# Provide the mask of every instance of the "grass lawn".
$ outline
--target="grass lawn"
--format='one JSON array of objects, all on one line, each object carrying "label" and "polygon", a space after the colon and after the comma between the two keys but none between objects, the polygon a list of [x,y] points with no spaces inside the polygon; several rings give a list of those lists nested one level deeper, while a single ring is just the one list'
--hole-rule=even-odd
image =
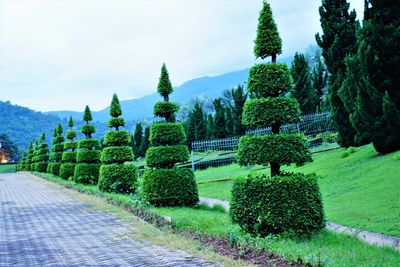
[{"label": "grass lawn", "polygon": [[[344,234],[339,234],[324,230],[307,241],[296,241],[288,239],[276,238],[256,238],[246,235],[239,231],[238,226],[232,224],[227,213],[218,208],[212,208],[201,206],[197,208],[164,208],[146,207],[148,211],[161,215],[170,217],[172,221],[172,225],[178,230],[195,232],[203,235],[225,237],[233,242],[245,245],[250,245],[254,248],[273,252],[282,256],[289,260],[296,261],[300,259],[304,262],[314,264],[322,263],[325,266],[397,266],[400,259],[400,253],[397,252],[390,248],[382,248],[366,244],[354,237]],[[135,204],[134,199],[127,195],[113,194],[100,192],[96,186],[90,186],[78,184],[71,181],[67,181],[55,176],[47,174],[35,173],[37,175],[52,181],[77,190],[102,197],[119,206],[128,207]]]},{"label": "grass lawn", "polygon": [[[378,155],[370,144],[356,149],[355,153],[351,153],[346,157],[341,157],[344,149],[334,150],[313,155],[313,162],[300,167],[291,166],[282,168],[288,171],[315,173],[320,177],[319,182],[324,203],[327,220],[346,225],[375,232],[380,232],[388,235],[400,237],[400,160],[397,152],[382,156]],[[202,178],[199,182],[199,192],[201,196],[223,199],[229,199],[232,180],[220,182],[211,182],[205,178]],[[206,171],[210,172],[210,176],[217,171],[221,174],[217,179],[235,179],[246,174],[236,165],[221,167],[201,171],[201,177],[207,176]],[[267,170],[260,170],[258,171],[246,171],[253,174],[270,172]],[[228,174],[224,177],[222,173]],[[196,171],[196,176],[200,174]],[[206,181],[208,183],[200,183]]]},{"label": "grass lawn", "polygon": [[13,173],[15,172],[16,164],[10,164],[4,165],[0,164],[0,173]]}]

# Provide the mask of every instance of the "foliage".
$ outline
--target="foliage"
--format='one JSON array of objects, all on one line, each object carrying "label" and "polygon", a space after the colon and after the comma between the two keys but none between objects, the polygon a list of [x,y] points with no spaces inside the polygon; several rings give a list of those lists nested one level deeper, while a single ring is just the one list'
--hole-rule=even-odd
[{"label": "foliage", "polygon": [[189,151],[186,145],[175,145],[171,146],[163,146],[151,147],[147,150],[146,157],[146,163],[148,167],[153,168],[172,168],[175,164],[185,162],[189,159]]},{"label": "foliage", "polygon": [[161,74],[159,80],[159,82],[157,88],[158,93],[163,97],[165,102],[169,101],[169,95],[173,92],[173,88],[169,78],[168,70],[167,69],[165,63],[162,66],[161,70]]},{"label": "foliage", "polygon": [[104,148],[102,152],[101,153],[101,162],[106,164],[119,163],[123,163],[127,161],[133,161],[134,157],[132,152],[132,148],[129,146],[123,145],[119,145],[121,146],[112,146]]},{"label": "foliage", "polygon": [[268,98],[252,99],[246,102],[243,111],[243,116],[242,121],[244,125],[255,128],[260,127],[265,127],[272,124],[297,123],[300,121],[300,110],[299,105],[296,99],[285,97],[277,97],[273,98],[269,97]]},{"label": "foliage", "polygon": [[175,114],[179,109],[178,105],[176,103],[172,102],[168,102],[160,101],[161,102],[157,102],[154,106],[154,115],[158,117],[165,118],[166,121],[169,122],[174,122],[175,120]]},{"label": "foliage", "polygon": [[[66,180],[73,179],[74,175],[75,168],[76,164],[74,163],[64,163],[60,166],[59,175],[60,177]],[[77,153],[75,152],[69,152],[72,153]]]},{"label": "foliage", "polygon": [[7,134],[0,134],[0,140],[1,146],[0,153],[1,155],[1,151],[4,150],[6,154],[7,159],[9,160],[18,161],[19,157],[20,157],[18,148],[15,144],[10,138]]},{"label": "foliage", "polygon": [[180,123],[170,123],[158,122],[160,123],[155,123],[151,126],[150,131],[150,142],[152,146],[166,146],[176,144],[184,144],[185,140],[185,135],[183,125]]},{"label": "foliage", "polygon": [[278,234],[285,233],[291,235],[303,237],[307,237],[312,233],[319,231],[325,227],[324,216],[321,197],[318,185],[315,177],[298,174],[286,174],[272,178],[264,176],[253,177],[237,180],[233,186],[230,213],[232,220],[240,225],[241,228],[250,233],[256,235],[266,236],[270,234]]},{"label": "foliage", "polygon": [[[214,135],[217,139],[226,137],[226,120],[223,106],[222,105],[221,100],[220,98],[216,98],[213,102],[214,107],[215,111],[214,120],[214,127],[215,127],[214,131]],[[199,140],[201,139],[197,139],[195,140]]]},{"label": "foliage", "polygon": [[135,131],[133,137],[133,149],[135,157],[135,158],[139,158],[141,155],[140,147],[141,145],[143,133],[143,128],[141,123],[139,122],[138,122],[135,127]]},{"label": "foliage", "polygon": [[77,163],[74,172],[74,178],[73,178],[76,183],[89,184],[96,184],[99,178],[99,172],[100,164],[96,163]]},{"label": "foliage", "polygon": [[317,100],[317,96],[312,85],[310,72],[309,65],[305,58],[304,54],[295,53],[294,60],[290,71],[294,82],[294,86],[291,92],[292,94],[297,100],[300,105],[300,109],[302,112],[302,114],[310,114],[316,112]]},{"label": "foliage", "polygon": [[239,85],[235,88],[231,89],[231,93],[233,98],[234,103],[233,110],[233,135],[236,136],[240,136],[245,134],[245,128],[243,124],[242,123],[242,118],[243,108],[248,96],[248,95],[245,91],[243,86]]},{"label": "foliage", "polygon": [[312,85],[317,95],[317,108],[319,113],[323,110],[322,107],[322,102],[324,94],[324,89],[326,88],[328,80],[328,73],[325,65],[320,58],[319,56],[318,59],[314,67],[313,68],[311,76],[312,81]]},{"label": "foliage", "polygon": [[171,169],[153,169],[144,171],[142,194],[144,199],[155,206],[194,206],[198,201],[198,194],[193,171],[189,169],[182,169],[175,168]]},{"label": "foliage", "polygon": [[98,184],[100,190],[106,192],[131,193],[135,191],[136,187],[135,183],[137,179],[136,174],[136,168],[133,164],[129,163],[130,164],[126,163],[122,164],[111,164],[107,165],[103,164],[100,168],[100,176]]},{"label": "foliage", "polygon": [[140,149],[140,156],[143,157],[145,156],[147,150],[150,146],[150,127],[146,127],[144,131],[144,134],[142,138]]},{"label": "foliage", "polygon": [[68,126],[69,128],[66,133],[66,137],[69,141],[64,143],[64,151],[62,155],[62,163],[60,167],[59,174],[60,177],[64,179],[70,179],[74,177],[74,172],[76,163],[77,153],[75,150],[78,146],[78,144],[73,140],[77,136],[76,132],[73,128],[75,124],[72,118],[72,116],[71,115],[68,121]]}]

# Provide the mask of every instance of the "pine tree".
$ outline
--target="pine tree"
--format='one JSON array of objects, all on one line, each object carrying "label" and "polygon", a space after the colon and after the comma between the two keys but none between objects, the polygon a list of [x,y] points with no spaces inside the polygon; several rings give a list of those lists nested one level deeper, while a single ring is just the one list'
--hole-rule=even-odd
[{"label": "pine tree", "polygon": [[196,141],[196,126],[195,124],[193,111],[192,110],[189,114],[189,117],[186,123],[186,143],[191,149],[191,146],[192,142]]},{"label": "pine tree", "polygon": [[173,92],[173,88],[169,78],[168,70],[167,69],[165,63],[162,66],[161,70],[161,74],[159,80],[159,81],[157,89],[159,93],[164,99],[166,102],[169,101],[169,95]]},{"label": "pine tree", "polygon": [[220,98],[216,98],[213,102],[214,108],[215,109],[214,122],[215,129],[214,134],[215,138],[219,138],[218,139],[227,137],[226,136],[226,127],[225,112],[221,102],[221,100]]},{"label": "pine tree", "polygon": [[234,133],[234,119],[233,114],[234,116],[234,111],[231,105],[226,105],[225,109],[224,107],[225,115],[225,119],[226,123],[225,127],[226,137],[232,137]]},{"label": "pine tree", "polygon": [[369,0],[365,2],[365,15],[362,29],[360,31],[358,55],[361,71],[361,79],[362,85],[359,89],[355,110],[352,116],[352,124],[356,128],[358,135],[372,141],[375,148],[379,153],[388,153],[400,149],[400,142],[398,137],[400,130],[397,124],[392,121],[390,117],[395,118],[400,111],[400,90],[397,89],[400,82],[399,68],[400,64],[400,55],[392,51],[399,51],[400,47],[400,42],[396,41],[400,39],[400,2],[396,1],[384,0],[380,1],[374,0]]},{"label": "pine tree", "polygon": [[193,109],[193,120],[195,128],[195,140],[197,141],[206,139],[206,123],[204,114],[203,109],[200,103],[198,102],[196,102]]},{"label": "pine tree", "polygon": [[206,139],[209,140],[214,138],[214,134],[215,128],[214,123],[214,119],[211,113],[209,113],[206,118],[207,118],[207,123],[206,121],[207,126],[207,130]]},{"label": "pine tree", "polygon": [[117,95],[113,94],[109,113],[111,117],[108,122],[108,125],[112,130],[107,131],[104,138],[104,147],[101,153],[101,164],[98,182],[98,186],[101,191],[121,193],[131,193],[135,191],[137,178],[135,165],[131,163],[134,159],[133,149],[130,145],[131,140],[128,131],[119,129],[120,127],[125,126],[125,120],[121,117],[122,112],[119,100]]},{"label": "pine tree", "polygon": [[[197,204],[199,200],[197,187],[193,171],[186,168],[179,168],[175,165],[189,161],[189,152],[188,148],[185,144],[185,134],[183,124],[174,122],[175,114],[178,110],[178,106],[174,103],[169,102],[169,94],[173,92],[168,79],[165,78],[166,67],[164,63],[162,69],[158,91],[165,101],[156,103],[154,107],[154,114],[159,117],[163,118],[165,121],[153,123],[150,130],[150,138],[151,146],[146,153],[146,166],[148,167],[143,174],[142,183],[142,194],[145,201],[157,206],[193,206]],[[162,79],[165,82],[161,83]]]},{"label": "pine tree", "polygon": [[143,135],[140,147],[140,157],[144,157],[148,148],[150,147],[150,127],[146,127],[144,131],[144,135]]},{"label": "pine tree", "polygon": [[234,103],[233,110],[233,135],[235,136],[239,136],[244,135],[246,130],[245,129],[244,125],[242,123],[242,118],[243,108],[245,103],[247,99],[248,94],[244,90],[243,86],[239,85],[237,87],[232,89],[231,92],[233,99]]},{"label": "pine tree", "polygon": [[135,131],[133,137],[134,147],[133,147],[135,158],[137,158],[141,157],[141,151],[140,149],[143,136],[143,131],[142,124],[139,122],[138,122],[135,127]]},{"label": "pine tree", "polygon": [[70,116],[68,123],[69,128],[66,133],[66,139],[68,139],[68,141],[64,143],[64,151],[62,154],[62,163],[60,167],[60,171],[59,174],[61,178],[66,179],[72,179],[74,176],[74,172],[76,164],[76,160],[77,154],[76,149],[78,145],[78,143],[73,139],[77,137],[77,133],[74,129],[74,122],[72,118],[72,116]]},{"label": "pine tree", "polygon": [[319,57],[313,69],[311,78],[312,80],[312,84],[317,96],[317,111],[320,112],[322,111],[322,103],[324,95],[324,91],[327,85],[328,79],[328,75],[325,64],[324,64],[320,58]]},{"label": "pine tree", "polygon": [[308,114],[316,112],[317,100],[317,96],[312,86],[309,65],[305,58],[304,54],[295,53],[294,60],[292,64],[291,70],[291,74],[294,81],[294,87],[291,92],[294,97],[296,98],[300,105],[300,108],[303,114]]},{"label": "pine tree", "polygon": [[350,114],[348,113],[338,92],[341,87],[345,77],[346,68],[345,63],[345,59],[347,55],[354,55],[357,51],[357,42],[356,33],[358,25],[356,21],[356,13],[354,10],[349,13],[349,3],[345,0],[323,0],[322,5],[319,9],[321,25],[323,31],[323,35],[316,34],[316,40],[318,45],[323,49],[322,53],[328,70],[330,74],[328,81],[329,88],[328,97],[332,113],[332,117],[338,132],[338,142],[341,146],[346,147],[354,145],[354,137],[356,133],[350,122]]}]

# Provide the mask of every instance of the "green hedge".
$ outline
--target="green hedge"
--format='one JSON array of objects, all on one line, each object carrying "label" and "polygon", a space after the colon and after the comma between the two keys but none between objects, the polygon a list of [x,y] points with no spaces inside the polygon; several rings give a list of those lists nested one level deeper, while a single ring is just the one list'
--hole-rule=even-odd
[{"label": "green hedge", "polygon": [[86,149],[90,150],[94,149],[98,149],[100,148],[99,141],[96,139],[84,139],[79,141],[78,146],[79,149]]},{"label": "green hedge", "polygon": [[121,117],[118,117],[114,118],[110,118],[108,121],[108,127],[115,127],[117,129],[122,126],[125,126],[125,120]]},{"label": "green hedge", "polygon": [[185,162],[189,160],[189,151],[186,145],[177,145],[175,146],[169,146],[151,147],[147,150],[146,155],[146,163],[148,167],[153,168],[172,168],[176,163],[180,163]]},{"label": "green hedge", "polygon": [[34,169],[33,169],[34,171],[46,173],[47,172],[47,168],[48,164],[47,162],[37,162],[39,163],[34,163]]},{"label": "green hedge", "polygon": [[158,169],[146,170],[143,175],[142,194],[144,199],[151,204],[157,206],[195,206],[199,201],[197,188],[193,171],[190,169],[182,169],[174,168],[172,169]]},{"label": "green hedge", "polygon": [[83,125],[82,125],[81,129],[81,133],[86,134],[92,134],[96,132],[96,130],[94,126],[95,125],[89,124],[85,124]]},{"label": "green hedge", "polygon": [[232,221],[239,224],[242,229],[255,235],[266,236],[270,234],[279,234],[284,233],[301,237],[305,237],[324,228],[325,224],[322,202],[318,184],[315,176],[299,174],[287,174],[283,176],[276,176],[272,178],[263,176],[240,179],[235,181],[232,191],[232,196],[230,204],[230,214]]},{"label": "green hedge", "polygon": [[113,147],[108,147],[104,148],[101,154],[101,162],[107,164],[118,163],[122,163],[128,161],[132,161],[134,160],[134,156],[132,150],[132,148],[128,146],[111,146]]},{"label": "green hedge", "polygon": [[301,113],[299,105],[296,99],[292,98],[284,97],[275,97],[277,98],[272,98],[252,99],[247,101],[244,106],[243,112],[242,123],[250,127],[266,127],[272,124],[298,123],[300,120],[300,115]]},{"label": "green hedge", "polygon": [[62,136],[57,136],[53,138],[52,143],[54,145],[59,144],[65,141],[65,138]]},{"label": "green hedge", "polygon": [[248,92],[253,93],[258,97],[273,97],[282,96],[284,93],[289,91],[293,86],[293,82],[287,65],[280,63],[276,63],[274,64],[257,64],[250,69],[247,87]]},{"label": "green hedge", "polygon": [[64,179],[72,179],[74,176],[74,172],[76,164],[74,163],[63,163],[60,167],[59,176]]},{"label": "green hedge", "polygon": [[99,172],[100,164],[99,164],[80,163],[76,165],[74,173],[74,181],[78,183],[87,184],[97,184],[99,176]]},{"label": "green hedge", "polygon": [[62,154],[64,153],[57,152],[59,153],[54,153],[49,156],[49,160],[51,161],[60,162],[62,159]]},{"label": "green hedge", "polygon": [[53,174],[54,175],[59,176],[60,172],[61,163],[56,162],[52,162],[48,164],[47,169],[47,173]]},{"label": "green hedge", "polygon": [[64,148],[65,150],[70,149],[74,150],[76,149],[78,145],[77,142],[67,142],[65,143],[64,144]]},{"label": "green hedge", "polygon": [[79,150],[77,153],[77,155],[76,159],[78,163],[97,163],[100,161],[101,151],[97,150]]},{"label": "green hedge", "polygon": [[130,144],[130,137],[128,131],[122,130],[118,130],[120,131],[107,131],[103,142],[105,147],[110,146],[129,146]]},{"label": "green hedge", "polygon": [[33,157],[33,161],[36,163],[37,162],[45,162],[49,160],[49,155],[47,154],[43,154],[45,155],[40,155]]},{"label": "green hedge", "polygon": [[161,122],[159,123],[155,123],[151,126],[150,131],[150,141],[152,146],[158,146],[179,145],[185,143],[186,137],[184,129],[182,123],[165,123]]},{"label": "green hedge", "polygon": [[76,162],[77,152],[73,151],[75,152],[64,152],[62,155],[62,161],[68,163],[74,163]]},{"label": "green hedge", "polygon": [[100,168],[100,177],[98,183],[99,189],[106,192],[131,193],[135,191],[137,180],[136,167],[131,163],[126,163],[124,164],[118,164],[102,165]]},{"label": "green hedge", "polygon": [[76,131],[72,130],[68,130],[66,133],[66,135],[67,139],[71,140],[77,136],[77,135]]},{"label": "green hedge", "polygon": [[64,150],[64,144],[54,144],[51,149],[52,152],[63,152]]},{"label": "green hedge", "polygon": [[250,136],[244,136],[240,138],[239,146],[237,154],[237,160],[240,165],[267,165],[271,162],[275,162],[284,165],[289,165],[293,163],[300,165],[312,161],[311,154],[309,150],[304,136],[300,134],[278,134],[274,135]]},{"label": "green hedge", "polygon": [[160,117],[165,118],[168,122],[174,121],[174,115],[179,109],[178,105],[176,103],[172,102],[168,102],[160,101],[161,102],[157,102],[154,106],[154,115]]}]

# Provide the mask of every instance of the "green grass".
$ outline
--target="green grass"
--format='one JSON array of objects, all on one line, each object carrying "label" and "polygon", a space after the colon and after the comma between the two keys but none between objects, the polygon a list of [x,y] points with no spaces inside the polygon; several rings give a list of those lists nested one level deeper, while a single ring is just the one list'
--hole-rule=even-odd
[{"label": "green grass", "polygon": [[[400,163],[398,159],[399,152],[381,156],[377,154],[371,145],[349,150],[348,156],[342,157],[344,149],[334,150],[313,155],[313,162],[300,167],[291,166],[282,168],[283,170],[307,173],[315,173],[320,177],[319,182],[324,204],[327,220],[353,227],[394,236],[400,237]],[[230,191],[233,181],[214,182],[210,179],[203,178],[199,181],[208,181],[208,183],[199,184],[199,194],[203,196],[222,199],[230,199]],[[245,174],[235,174],[235,170],[239,171],[240,167],[235,165],[212,168],[201,172],[202,177],[206,177],[208,170],[210,178],[214,173],[220,173],[219,179],[234,179]],[[270,169],[259,170],[260,171],[246,171],[253,174],[268,173]],[[226,172],[226,176],[221,175]]]},{"label": "green grass", "polygon": [[[172,224],[177,230],[184,231],[189,231],[208,236],[213,236],[226,237],[231,240],[236,240],[236,243],[244,245],[250,245],[254,248],[267,250],[283,256],[289,260],[296,261],[300,259],[304,262],[315,264],[322,262],[326,266],[397,266],[400,259],[400,254],[390,248],[383,248],[365,244],[354,237],[343,234],[338,234],[325,230],[308,241],[296,241],[287,239],[275,238],[257,238],[251,237],[240,232],[238,226],[232,224],[228,214],[219,207],[215,208],[210,208],[202,205],[197,208],[164,208],[146,207],[147,211],[158,215],[167,216],[171,218]],[[78,184],[72,181],[64,180],[54,175],[39,173],[35,174],[46,179],[76,190],[104,198],[116,205],[124,207],[133,207],[138,204],[132,196],[101,192],[96,186]]]},{"label": "green grass", "polygon": [[0,164],[0,173],[13,173],[15,172],[16,164],[10,164],[4,165]]}]

